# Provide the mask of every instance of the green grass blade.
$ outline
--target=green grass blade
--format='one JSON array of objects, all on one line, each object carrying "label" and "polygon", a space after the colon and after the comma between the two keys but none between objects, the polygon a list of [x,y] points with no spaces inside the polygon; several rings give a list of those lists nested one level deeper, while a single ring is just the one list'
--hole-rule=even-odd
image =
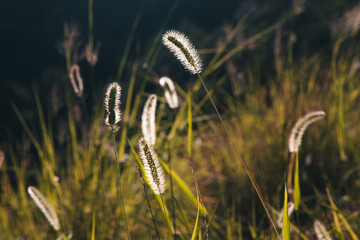
[{"label": "green grass blade", "polygon": [[125,46],[124,52],[120,62],[118,71],[115,79],[117,83],[118,82],[119,82],[122,76],[127,60],[131,45],[133,41],[133,38],[142,14],[143,8],[143,6],[139,11],[139,12],[136,16],[134,21],[133,22],[132,28],[128,38],[127,42]]},{"label": "green grass blade", "polygon": [[195,224],[191,239],[191,240],[195,240],[196,237],[198,233],[199,218],[200,214],[200,205],[199,196],[197,196],[197,215]]},{"label": "green grass blade", "polygon": [[[194,204],[197,204],[197,201],[195,197],[187,184],[172,170],[170,172],[170,169],[166,163],[159,158],[159,161],[163,168],[166,173],[171,175],[173,179],[178,185],[181,189],[189,198]],[[201,206],[200,205],[200,210],[206,214],[207,214],[207,210]]]},{"label": "green grass blade", "polygon": [[92,229],[91,233],[92,231],[91,236],[91,240],[95,240],[95,226],[96,218],[95,211],[93,212],[92,221]]},{"label": "green grass blade", "polygon": [[174,198],[177,206],[180,211],[180,213],[184,221],[186,229],[187,229],[189,233],[189,237],[190,235],[191,230],[190,225],[188,219],[184,210],[181,204],[177,198]]},{"label": "green grass blade", "polygon": [[298,210],[299,208],[301,195],[300,188],[299,171],[299,154],[297,151],[296,156],[295,170],[294,181],[294,200],[295,210]]},{"label": "green grass blade", "polygon": [[283,222],[282,232],[283,238],[285,240],[290,240],[290,222],[288,214],[288,197],[286,185],[285,184],[284,197],[284,205]]},{"label": "green grass blade", "polygon": [[125,151],[125,147],[126,143],[127,133],[129,125],[129,119],[130,111],[132,100],[135,82],[138,67],[138,63],[136,61],[133,66],[132,73],[127,94],[125,110],[123,116],[123,121],[122,128],[121,137],[119,145],[119,162],[123,159]]},{"label": "green grass blade", "polygon": [[188,153],[190,158],[192,155],[192,147],[193,139],[192,122],[192,118],[191,101],[191,97],[190,92],[187,96],[188,108]]}]

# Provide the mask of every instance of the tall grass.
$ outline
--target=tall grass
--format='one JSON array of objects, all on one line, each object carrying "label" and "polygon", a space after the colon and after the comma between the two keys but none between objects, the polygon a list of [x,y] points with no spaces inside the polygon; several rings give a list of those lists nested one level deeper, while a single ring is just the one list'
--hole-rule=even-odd
[{"label": "tall grass", "polygon": [[[158,56],[171,59],[161,48],[159,40],[165,29],[160,29],[149,51],[132,59],[131,48],[142,13],[141,9],[135,20],[115,78],[122,81],[123,94],[122,117],[118,134],[112,134],[103,121],[105,117],[103,103],[104,83],[100,88],[90,89],[89,82],[84,78],[84,91],[94,92],[89,115],[84,112],[76,95],[71,89],[69,79],[64,77],[65,120],[58,120],[52,116],[51,108],[34,92],[37,115],[36,122],[29,121],[24,113],[14,104],[14,110],[24,131],[23,142],[0,146],[5,160],[0,166],[0,225],[1,239],[54,239],[59,235],[36,208],[26,192],[27,186],[36,186],[54,207],[64,233],[72,232],[73,239],[145,239],[149,238],[174,239],[205,239],[208,233],[209,239],[278,239],[248,179],[242,162],[238,160],[238,153],[242,156],[262,193],[265,206],[271,218],[277,218],[282,206],[286,217],[288,202],[294,194],[285,190],[292,185],[283,180],[294,171],[288,159],[296,160],[296,178],[301,187],[301,202],[295,214],[284,218],[283,234],[286,239],[314,239],[317,233],[313,226],[315,219],[324,224],[327,233],[334,239],[358,239],[360,231],[359,212],[359,180],[360,158],[357,134],[360,130],[358,104],[360,95],[359,72],[352,67],[356,63],[360,48],[351,36],[334,42],[331,60],[326,52],[319,51],[303,60],[294,55],[290,36],[274,39],[291,16],[280,17],[279,21],[239,43],[235,43],[235,36],[244,26],[244,19],[239,21],[221,47],[216,49],[215,54],[202,54],[205,61],[203,74],[195,77],[187,76],[188,88],[182,87],[182,74],[171,70],[169,75],[173,80],[179,96],[179,106],[176,110],[169,107],[157,77],[164,75],[156,65],[164,64]],[[156,141],[152,146],[166,177],[170,177],[172,186],[159,195],[153,193],[149,179],[140,177],[145,175],[145,168],[139,156],[138,140],[141,136],[141,113],[150,89],[158,96],[155,126]],[[288,141],[294,123],[304,114],[322,108],[327,114],[323,121],[304,135],[300,152],[289,154]],[[277,63],[273,70],[267,73],[267,84],[261,83],[265,66],[251,59],[244,58],[261,50],[247,48],[252,44],[257,44],[258,48],[266,47],[273,39],[284,54],[276,53]],[[65,76],[75,62],[69,48],[66,53]],[[89,28],[93,29],[92,7],[93,1],[89,1]],[[123,193],[123,203],[118,198],[119,189],[118,174],[120,174]],[[216,104],[221,123],[210,109]],[[201,221],[201,214],[206,214],[207,225]],[[92,29],[89,33],[89,42],[94,40]],[[115,153],[119,167],[113,167]],[[64,144],[59,141],[59,135],[65,136]],[[233,139],[236,149],[229,144],[229,138]],[[188,167],[189,159],[196,175]],[[206,84],[207,91],[203,91],[201,84]],[[146,68],[141,67],[143,62],[147,64]],[[123,217],[126,211],[127,222]],[[228,132],[221,125],[227,126]]]}]

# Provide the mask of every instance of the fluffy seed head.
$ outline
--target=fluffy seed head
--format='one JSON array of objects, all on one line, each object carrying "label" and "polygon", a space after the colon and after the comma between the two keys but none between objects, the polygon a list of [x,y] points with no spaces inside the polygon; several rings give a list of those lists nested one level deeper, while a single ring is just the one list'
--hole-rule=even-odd
[{"label": "fluffy seed head", "polygon": [[151,94],[148,98],[145,104],[142,115],[142,124],[141,122],[142,131],[144,138],[148,145],[154,145],[156,140],[155,121],[157,97],[155,94]]},{"label": "fluffy seed head", "polygon": [[120,122],[121,118],[120,103],[121,89],[120,85],[116,82],[112,82],[114,83],[109,84],[106,91],[104,104],[105,102],[105,109],[107,114],[105,120],[105,124],[109,126],[109,127],[113,132],[117,132],[118,128],[117,124]]},{"label": "fluffy seed head", "polygon": [[301,146],[302,137],[307,127],[312,123],[321,119],[325,117],[325,112],[321,111],[315,111],[307,114],[296,122],[296,123],[292,129],[291,134],[289,140],[289,151],[292,152],[298,152],[299,148],[300,144]]},{"label": "fluffy seed head", "polygon": [[187,37],[182,33],[175,30],[168,30],[162,37],[162,42],[176,57],[183,64],[184,68],[188,70],[193,74],[198,74],[202,72],[202,63],[199,55],[196,49]]},{"label": "fluffy seed head", "polygon": [[[277,220],[277,222],[276,222],[279,228],[282,228],[283,224],[283,218],[284,212],[284,208],[282,208],[282,209]],[[288,202],[288,213],[289,219],[291,215],[294,210],[294,203],[292,202]]]},{"label": "fluffy seed head", "polygon": [[164,94],[167,102],[170,108],[174,109],[178,107],[179,105],[177,93],[173,82],[171,79],[165,76],[162,76],[159,81],[160,85],[164,88],[165,92]]},{"label": "fluffy seed head", "polygon": [[316,220],[314,222],[314,227],[316,235],[318,240],[332,240],[331,236],[330,236],[325,227],[320,221]]},{"label": "fluffy seed head", "polygon": [[139,141],[140,156],[144,167],[145,173],[145,177],[149,183],[151,188],[155,195],[156,194],[160,194],[164,192],[166,184],[165,183],[165,178],[163,172],[163,170],[158,159],[151,146],[152,145],[148,145],[144,138],[141,138]]},{"label": "fluffy seed head", "polygon": [[47,219],[48,221],[53,227],[56,231],[59,231],[61,227],[59,221],[58,217],[55,210],[45,197],[39,190],[34,187],[30,186],[29,188],[28,186],[28,192],[31,197],[34,201],[38,207],[43,213]]},{"label": "fluffy seed head", "polygon": [[81,97],[83,93],[83,80],[80,74],[80,69],[78,65],[76,64],[75,64],[71,67],[69,75],[70,81],[74,90],[74,91],[77,95],[77,96]]}]

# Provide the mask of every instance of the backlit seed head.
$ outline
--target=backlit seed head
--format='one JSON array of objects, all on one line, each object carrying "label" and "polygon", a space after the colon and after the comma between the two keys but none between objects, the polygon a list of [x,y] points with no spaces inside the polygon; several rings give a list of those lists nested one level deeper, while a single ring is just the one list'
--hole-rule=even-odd
[{"label": "backlit seed head", "polygon": [[80,69],[78,65],[76,64],[74,64],[71,68],[69,74],[70,81],[74,90],[74,91],[77,95],[77,96],[81,97],[83,93],[83,80],[80,74]]},{"label": "backlit seed head", "polygon": [[325,112],[321,111],[315,111],[307,114],[296,122],[296,123],[292,129],[291,134],[289,140],[289,151],[292,152],[298,152],[302,139],[304,133],[307,127],[312,123],[321,119],[325,117]]},{"label": "backlit seed head", "polygon": [[173,82],[171,79],[165,76],[162,76],[159,81],[160,85],[164,88],[165,91],[164,96],[165,94],[165,98],[170,108],[174,109],[178,107],[179,105],[177,93]]},{"label": "backlit seed head", "polygon": [[184,68],[188,70],[193,74],[200,74],[202,71],[202,63],[199,55],[196,49],[187,37],[182,33],[175,30],[168,30],[162,37],[162,42],[176,57],[183,64]]},{"label": "backlit seed head", "polygon": [[150,186],[154,194],[160,194],[164,192],[166,187],[164,173],[163,175],[163,170],[158,159],[151,146],[151,145],[147,144],[147,143],[143,137],[139,141],[140,156],[144,167],[145,173],[145,177],[149,183]]},{"label": "backlit seed head", "polygon": [[105,103],[106,116],[105,120],[105,124],[109,126],[109,127],[113,132],[117,131],[119,127],[116,125],[120,122],[121,118],[120,103],[121,89],[120,85],[116,82],[112,82],[114,83],[109,84],[106,91],[104,104]]},{"label": "backlit seed head", "polygon": [[314,229],[318,240],[332,240],[331,236],[330,236],[325,227],[320,221],[316,220],[314,222]]},{"label": "backlit seed head", "polygon": [[28,186],[28,192],[31,197],[40,210],[41,210],[47,219],[48,221],[53,227],[56,231],[59,231],[61,227],[59,221],[58,217],[54,208],[53,207],[46,198],[39,190],[34,187],[30,186],[29,188]]},{"label": "backlit seed head", "polygon": [[156,140],[155,118],[156,110],[157,97],[155,94],[151,94],[148,98],[145,104],[142,115],[142,124],[141,122],[142,132],[145,140],[148,144],[149,145],[154,145]]}]

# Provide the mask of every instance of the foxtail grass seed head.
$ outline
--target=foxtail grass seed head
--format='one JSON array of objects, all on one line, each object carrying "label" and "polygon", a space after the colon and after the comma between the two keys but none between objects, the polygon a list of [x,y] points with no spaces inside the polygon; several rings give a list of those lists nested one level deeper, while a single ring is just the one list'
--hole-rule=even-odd
[{"label": "foxtail grass seed head", "polygon": [[[279,228],[282,228],[283,224],[283,218],[284,212],[284,208],[282,208],[282,209],[277,220],[277,222],[276,222]],[[288,214],[289,218],[290,218],[294,210],[294,203],[292,202],[288,202]]]},{"label": "foxtail grass seed head", "polygon": [[101,45],[97,45],[97,46],[94,50],[94,47],[92,45],[88,44],[85,48],[85,54],[87,62],[93,67],[97,64],[99,51],[99,46]]},{"label": "foxtail grass seed head", "polygon": [[121,93],[121,89],[120,85],[116,82],[112,82],[114,83],[109,84],[106,91],[105,98],[105,107],[106,113],[105,124],[109,126],[110,129],[114,132],[115,132],[119,129],[118,124],[119,123],[121,119],[120,102]]},{"label": "foxtail grass seed head", "polygon": [[289,151],[292,152],[298,152],[302,139],[304,133],[307,127],[312,123],[321,119],[325,117],[325,112],[323,111],[315,111],[307,114],[296,122],[296,123],[292,129],[291,134],[289,140]]},{"label": "foxtail grass seed head", "polygon": [[158,195],[164,192],[166,187],[164,173],[159,161],[150,144],[149,146],[143,137],[139,141],[140,156],[144,167],[145,173],[145,177],[149,183],[151,188],[154,193],[154,194],[158,194]]},{"label": "foxtail grass seed head", "polygon": [[331,236],[330,236],[325,227],[320,221],[316,220],[314,222],[314,229],[318,240],[332,240]]},{"label": "foxtail grass seed head", "polygon": [[39,190],[34,187],[30,186],[29,188],[28,186],[28,192],[31,197],[34,201],[38,207],[43,213],[49,222],[53,227],[58,232],[61,228],[58,217],[55,210],[51,204],[50,204],[46,198]]},{"label": "foxtail grass seed head", "polygon": [[76,64],[74,64],[71,68],[69,74],[70,81],[74,90],[78,97],[81,97],[83,93],[83,80],[80,74],[80,67]]},{"label": "foxtail grass seed head", "polygon": [[196,49],[187,37],[182,33],[175,30],[168,30],[162,37],[162,42],[175,56],[183,65],[185,69],[189,70],[193,74],[200,74],[202,71],[202,63],[199,55]]},{"label": "foxtail grass seed head", "polygon": [[154,145],[156,140],[155,119],[156,109],[157,97],[155,94],[151,94],[148,98],[145,104],[142,115],[142,124],[141,122],[142,131],[144,138],[148,145]]},{"label": "foxtail grass seed head", "polygon": [[159,81],[160,85],[164,88],[165,94],[164,92],[165,98],[166,100],[169,106],[169,107],[173,109],[178,108],[179,105],[177,93],[173,82],[171,79],[165,76],[162,76]]}]

